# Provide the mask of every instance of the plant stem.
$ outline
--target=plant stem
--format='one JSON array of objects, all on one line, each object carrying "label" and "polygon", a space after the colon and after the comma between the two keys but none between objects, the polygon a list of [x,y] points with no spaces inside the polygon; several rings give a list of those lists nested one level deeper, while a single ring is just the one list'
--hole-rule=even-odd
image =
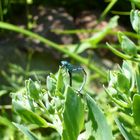
[{"label": "plant stem", "polygon": [[126,15],[126,16],[130,15],[130,12],[126,12],[122,11],[124,12],[120,11],[111,11],[112,14],[119,15]]},{"label": "plant stem", "polygon": [[133,126],[134,124],[133,118],[129,115],[126,114],[122,112],[121,111],[118,115],[125,121],[128,123],[129,123],[129,125]]},{"label": "plant stem", "polygon": [[1,28],[14,31],[20,33],[21,33],[32,38],[32,39],[36,39],[43,43],[48,45],[53,48],[63,53],[68,55],[70,57],[87,66],[92,70],[97,72],[98,73],[105,79],[108,77],[105,75],[107,75],[105,71],[102,70],[96,66],[92,64],[89,64],[87,59],[80,56],[71,52],[65,48],[61,45],[58,45],[58,44],[51,41],[37,34],[30,31],[16,26],[8,23],[2,22],[0,22],[0,28]]},{"label": "plant stem", "polygon": [[122,58],[126,60],[132,60],[130,61],[140,62],[140,58],[138,54],[137,57],[133,57],[122,53],[111,46],[110,44],[106,43],[108,47],[113,53]]},{"label": "plant stem", "polygon": [[99,21],[102,21],[106,16],[109,11],[110,11],[117,1],[118,0],[111,0],[111,1],[105,9],[101,15],[101,17]]},{"label": "plant stem", "polygon": [[2,1],[0,0],[0,21],[3,21],[3,16],[2,5]]},{"label": "plant stem", "polygon": [[40,99],[38,103],[43,109],[44,109],[47,116],[45,117],[51,122],[53,122],[51,117],[50,116],[50,115],[47,109],[44,105],[42,101]]},{"label": "plant stem", "polygon": [[123,108],[130,108],[131,106],[125,102],[123,101],[118,100],[112,97],[107,89],[104,87],[104,89],[106,93],[111,99],[112,101],[118,105]]},{"label": "plant stem", "polygon": [[106,43],[109,49],[115,54],[120,57],[124,59],[131,59],[131,57],[120,52],[111,46],[110,44]]},{"label": "plant stem", "polygon": [[[67,30],[63,30],[58,29],[54,30],[50,30],[53,32],[59,34],[71,34],[86,33],[96,33],[100,31],[99,29],[81,29]],[[133,38],[135,38],[140,39],[140,36],[138,34],[131,32],[125,31],[121,31],[122,33]],[[118,33],[118,31],[114,31],[110,30],[109,32],[108,30],[108,34],[113,35],[117,35]]]}]

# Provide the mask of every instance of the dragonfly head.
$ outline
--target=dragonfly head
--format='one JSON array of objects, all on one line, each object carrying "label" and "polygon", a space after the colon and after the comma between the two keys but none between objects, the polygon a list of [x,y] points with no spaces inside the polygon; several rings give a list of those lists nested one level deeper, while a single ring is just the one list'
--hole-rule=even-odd
[{"label": "dragonfly head", "polygon": [[67,67],[68,64],[70,64],[66,61],[61,61],[62,68],[63,67]]}]

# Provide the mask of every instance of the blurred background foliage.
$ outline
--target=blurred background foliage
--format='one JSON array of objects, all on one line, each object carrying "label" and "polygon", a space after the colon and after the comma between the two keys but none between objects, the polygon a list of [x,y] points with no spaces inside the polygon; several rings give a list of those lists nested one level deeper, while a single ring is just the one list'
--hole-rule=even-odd
[{"label": "blurred background foliage", "polygon": [[[112,70],[117,68],[117,64],[122,64],[122,59],[112,53],[107,47],[105,43],[110,42],[115,48],[120,49],[120,45],[117,36],[117,32],[121,30],[125,34],[129,36],[135,43],[139,37],[137,34],[133,32],[129,18],[131,9],[140,9],[140,4],[139,0],[69,0],[50,0],[0,0],[0,21],[2,21],[10,23],[38,34],[45,38],[57,43],[58,47],[63,48],[77,57],[74,57],[50,47],[50,44],[44,44],[39,40],[34,38],[32,39],[28,37],[26,38],[21,34],[16,33],[9,30],[0,29],[0,72],[0,135],[0,139],[17,139],[24,135],[18,132],[14,125],[10,122],[17,120],[16,114],[13,112],[11,102],[11,92],[15,93],[24,90],[25,79],[31,78],[35,80],[40,80],[44,88],[46,85],[46,77],[50,71],[54,73],[59,69],[60,61],[65,59],[76,65],[83,65],[88,75],[87,83],[85,89],[90,94],[96,98],[96,100],[100,106],[105,112],[105,114],[112,125],[113,132],[119,140],[123,139],[114,123],[112,118],[110,117],[115,108],[107,97],[102,87],[103,84],[107,86],[107,71]],[[45,129],[41,128],[33,130],[35,131],[41,139],[48,140],[54,140],[59,139],[58,134],[52,129]],[[118,18],[111,18],[119,14],[119,21]],[[111,112],[108,108],[112,107]],[[112,23],[111,19],[115,19]],[[110,104],[109,107],[105,104]],[[85,59],[78,59],[81,58]]]}]

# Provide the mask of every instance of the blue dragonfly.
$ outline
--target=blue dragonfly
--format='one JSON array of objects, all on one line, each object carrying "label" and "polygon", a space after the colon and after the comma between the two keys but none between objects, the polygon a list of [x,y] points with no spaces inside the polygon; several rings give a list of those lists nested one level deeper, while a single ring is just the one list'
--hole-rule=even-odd
[{"label": "blue dragonfly", "polygon": [[62,68],[65,68],[67,71],[69,75],[70,82],[69,83],[71,87],[72,85],[72,73],[77,72],[83,72],[84,75],[83,82],[79,89],[78,90],[79,94],[80,93],[84,86],[86,82],[86,77],[87,75],[83,67],[79,66],[75,66],[66,61],[61,61]]}]

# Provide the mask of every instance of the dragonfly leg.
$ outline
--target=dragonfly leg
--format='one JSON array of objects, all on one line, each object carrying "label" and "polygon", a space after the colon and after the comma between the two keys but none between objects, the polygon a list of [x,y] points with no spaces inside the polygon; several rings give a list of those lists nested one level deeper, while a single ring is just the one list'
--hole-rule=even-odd
[{"label": "dragonfly leg", "polygon": [[72,86],[72,72],[68,71],[70,80],[70,84],[69,82],[70,86]]},{"label": "dragonfly leg", "polygon": [[79,94],[80,93],[84,86],[86,82],[87,75],[84,69],[85,68],[79,67],[75,67],[77,68],[73,68],[72,71],[73,72],[75,72],[82,71],[84,75],[83,82],[79,89],[78,90]]},{"label": "dragonfly leg", "polygon": [[79,94],[80,93],[84,86],[86,82],[87,75],[84,69],[82,69],[83,73],[84,73],[84,77],[83,82],[81,86],[78,90]]}]

